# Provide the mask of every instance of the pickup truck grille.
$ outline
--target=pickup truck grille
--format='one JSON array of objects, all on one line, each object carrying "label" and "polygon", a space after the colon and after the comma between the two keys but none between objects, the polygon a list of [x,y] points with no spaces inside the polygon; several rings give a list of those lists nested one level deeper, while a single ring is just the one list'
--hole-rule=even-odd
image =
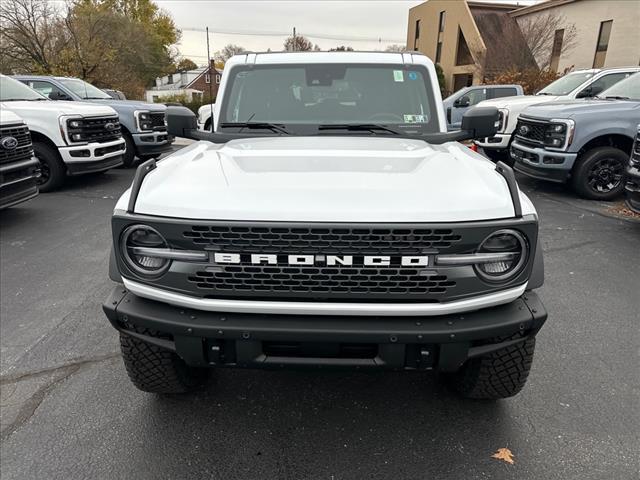
[{"label": "pickup truck grille", "polygon": [[27,159],[31,158],[33,156],[33,152],[31,138],[29,130],[26,125],[13,125],[0,128],[0,143],[6,138],[13,137],[17,142],[17,146],[14,148],[7,148],[0,145],[0,164],[5,164]]},{"label": "pickup truck grille", "polygon": [[151,112],[150,117],[151,125],[154,131],[162,131],[166,130],[165,119],[165,112]]},{"label": "pickup truck grille", "polygon": [[515,132],[515,136],[521,140],[539,145],[543,144],[545,139],[545,135],[547,128],[547,123],[532,121],[520,118],[519,117],[516,127]]},{"label": "pickup truck grille", "polygon": [[116,140],[122,137],[120,122],[117,116],[107,116],[104,117],[71,118],[67,120],[67,126],[68,138],[71,143],[89,143],[94,142],[103,143]]}]

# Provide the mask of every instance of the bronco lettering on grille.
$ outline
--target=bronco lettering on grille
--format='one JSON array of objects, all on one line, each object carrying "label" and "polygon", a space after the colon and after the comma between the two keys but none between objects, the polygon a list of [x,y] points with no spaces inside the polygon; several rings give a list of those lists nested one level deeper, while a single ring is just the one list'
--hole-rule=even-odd
[{"label": "bronco lettering on grille", "polygon": [[320,265],[335,266],[339,265],[344,266],[362,265],[369,266],[386,266],[397,265],[415,267],[425,267],[429,265],[429,256],[389,256],[383,255],[365,256],[343,255],[326,255],[322,254],[314,255],[290,255],[222,253],[218,252],[214,254],[214,262],[218,264],[248,264],[259,265],[264,264],[271,265],[286,264],[292,266],[307,266]]}]

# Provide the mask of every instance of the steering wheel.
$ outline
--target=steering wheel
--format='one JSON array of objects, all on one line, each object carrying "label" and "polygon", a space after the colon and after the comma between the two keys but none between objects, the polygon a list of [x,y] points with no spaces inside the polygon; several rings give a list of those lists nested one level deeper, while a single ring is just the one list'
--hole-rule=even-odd
[{"label": "steering wheel", "polygon": [[400,123],[405,123],[404,120],[400,115],[392,113],[377,113],[370,116],[367,120],[379,122]]}]

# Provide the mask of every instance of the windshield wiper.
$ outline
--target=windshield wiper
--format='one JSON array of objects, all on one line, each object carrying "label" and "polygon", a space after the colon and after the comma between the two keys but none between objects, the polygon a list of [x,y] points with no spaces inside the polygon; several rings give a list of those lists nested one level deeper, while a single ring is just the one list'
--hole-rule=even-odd
[{"label": "windshield wiper", "polygon": [[85,97],[83,99],[109,99],[112,97]]},{"label": "windshield wiper", "polygon": [[268,129],[275,132],[286,134],[290,133],[284,126],[276,124],[265,122],[233,122],[229,123],[223,123],[219,126],[222,128],[233,127],[238,127],[242,130],[246,128],[249,129]]},{"label": "windshield wiper", "polygon": [[603,98],[607,99],[622,100],[629,100],[630,98],[631,97],[621,96],[606,96]]},{"label": "windshield wiper", "polygon": [[538,92],[537,95],[547,96],[551,96],[555,95],[553,93],[545,92]]},{"label": "windshield wiper", "polygon": [[318,127],[318,130],[322,131],[331,130],[363,131],[369,131],[373,133],[377,131],[385,132],[397,135],[401,134],[396,130],[382,125],[374,124],[323,124]]}]

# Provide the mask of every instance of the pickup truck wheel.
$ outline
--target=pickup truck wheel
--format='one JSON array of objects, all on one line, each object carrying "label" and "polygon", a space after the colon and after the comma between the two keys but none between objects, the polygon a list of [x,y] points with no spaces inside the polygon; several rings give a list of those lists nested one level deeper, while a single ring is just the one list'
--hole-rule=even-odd
[{"label": "pickup truck wheel", "polygon": [[623,179],[625,167],[629,160],[629,154],[615,147],[598,147],[587,152],[578,162],[573,171],[572,178],[573,187],[578,194],[584,198],[598,200],[611,200],[622,194],[624,187]]},{"label": "pickup truck wheel", "polygon": [[40,176],[37,181],[40,192],[49,192],[61,186],[64,181],[66,174],[66,170],[63,162],[57,150],[46,143],[40,142],[33,142],[34,155],[40,163]]},{"label": "pickup truck wheel", "polygon": [[128,168],[132,167],[135,161],[136,153],[135,145],[131,136],[127,133],[123,133],[123,138],[125,139],[126,149],[125,153],[123,155],[123,167]]},{"label": "pickup truck wheel", "polygon": [[[466,398],[483,399],[499,399],[506,398],[516,395],[524,386],[527,380],[533,359],[535,344],[535,336],[514,345],[481,357],[475,358],[467,361],[460,370],[449,377],[450,385],[459,393]],[[510,338],[499,338],[492,341],[504,341]]]},{"label": "pickup truck wheel", "polygon": [[[125,334],[120,333],[120,343],[124,364],[128,375],[132,383],[139,389],[146,392],[165,394],[185,393],[192,391],[205,384],[209,375],[208,369],[190,367],[175,353],[160,347],[145,342]],[[141,333],[154,336],[154,333],[148,330],[135,330]]]}]

